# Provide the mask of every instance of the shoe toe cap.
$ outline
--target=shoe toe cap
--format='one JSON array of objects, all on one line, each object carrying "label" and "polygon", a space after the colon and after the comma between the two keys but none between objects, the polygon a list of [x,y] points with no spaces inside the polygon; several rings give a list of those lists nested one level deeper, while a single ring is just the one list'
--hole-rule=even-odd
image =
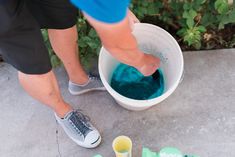
[{"label": "shoe toe cap", "polygon": [[92,148],[96,147],[100,144],[101,140],[101,138],[100,133],[96,130],[92,130],[94,131],[89,132],[86,137],[85,139],[85,143],[91,147]]}]

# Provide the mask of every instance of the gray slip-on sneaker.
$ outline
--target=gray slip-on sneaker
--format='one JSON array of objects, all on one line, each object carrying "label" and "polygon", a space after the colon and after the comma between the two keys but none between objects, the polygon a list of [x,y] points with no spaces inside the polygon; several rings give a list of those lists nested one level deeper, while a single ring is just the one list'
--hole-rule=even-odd
[{"label": "gray slip-on sneaker", "polygon": [[67,113],[63,119],[59,117],[55,114],[56,119],[59,124],[61,125],[65,132],[74,142],[83,147],[88,148],[93,148],[97,147],[100,143],[101,142],[101,138],[100,134],[96,128],[92,125],[88,116],[84,115],[81,111],[82,110],[73,110],[68,113]]},{"label": "gray slip-on sneaker", "polygon": [[98,90],[104,91],[106,90],[101,81],[99,77],[93,76],[89,76],[89,79],[87,83],[83,85],[81,85],[74,83],[70,81],[69,80],[68,88],[69,92],[73,95],[78,95],[93,91]]}]

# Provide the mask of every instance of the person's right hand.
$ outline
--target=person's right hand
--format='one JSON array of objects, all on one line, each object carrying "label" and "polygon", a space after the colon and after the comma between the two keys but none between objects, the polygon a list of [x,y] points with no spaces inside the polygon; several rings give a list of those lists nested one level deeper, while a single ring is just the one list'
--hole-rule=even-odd
[{"label": "person's right hand", "polygon": [[[160,63],[160,59],[149,54],[146,54],[138,49],[138,44],[135,38],[131,32],[130,24],[129,20],[131,19],[127,16],[127,17],[121,21],[117,23],[109,24],[98,21],[89,16],[90,15],[85,14],[86,17],[89,22],[96,30],[102,42],[102,44],[108,51],[114,57],[118,60],[123,63],[134,67],[142,73],[143,75],[148,76],[152,75],[159,67]],[[137,20],[131,12],[129,12],[129,17],[130,15],[133,22],[133,19],[136,23],[138,21]]]},{"label": "person's right hand", "polygon": [[135,68],[141,72],[144,76],[149,76],[151,75],[159,68],[160,64],[160,59],[158,57],[152,56],[154,55],[144,53],[144,54],[141,59],[140,61]]}]

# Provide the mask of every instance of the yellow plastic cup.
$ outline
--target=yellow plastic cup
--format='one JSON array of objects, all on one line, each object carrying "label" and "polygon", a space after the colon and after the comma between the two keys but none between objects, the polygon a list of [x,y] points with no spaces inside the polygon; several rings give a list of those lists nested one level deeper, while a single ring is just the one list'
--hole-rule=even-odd
[{"label": "yellow plastic cup", "polygon": [[130,138],[126,136],[120,136],[116,137],[113,141],[112,146],[114,151],[116,155],[116,157],[132,157],[132,142]]}]

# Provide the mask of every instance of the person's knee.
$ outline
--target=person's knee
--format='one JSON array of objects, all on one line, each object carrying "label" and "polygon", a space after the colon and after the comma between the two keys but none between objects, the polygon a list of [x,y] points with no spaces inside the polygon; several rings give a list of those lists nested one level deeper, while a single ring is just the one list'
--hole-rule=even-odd
[{"label": "person's knee", "polygon": [[33,74],[29,74],[19,71],[18,72],[18,77],[20,81],[22,81],[26,79],[44,79],[49,78],[47,77],[53,73],[53,71],[51,70],[45,73],[37,74],[38,73]]}]

